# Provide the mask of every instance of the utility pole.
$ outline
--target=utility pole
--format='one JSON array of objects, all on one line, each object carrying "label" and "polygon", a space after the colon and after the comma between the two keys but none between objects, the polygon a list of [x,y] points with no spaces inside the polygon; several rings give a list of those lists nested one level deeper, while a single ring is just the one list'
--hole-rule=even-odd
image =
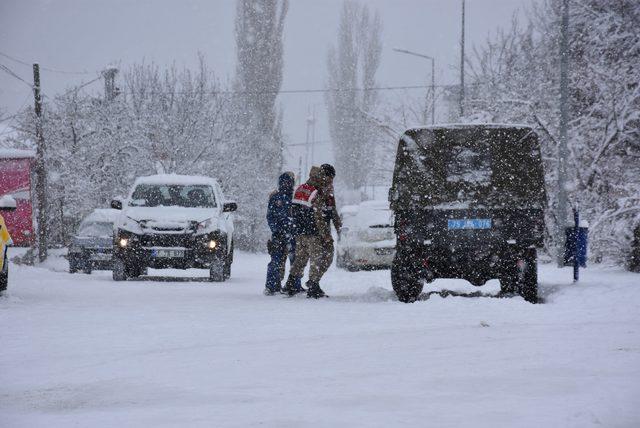
[{"label": "utility pole", "polygon": [[569,0],[563,0],[563,10],[561,24],[560,65],[560,114],[559,133],[558,156],[558,193],[557,222],[557,233],[558,245],[557,249],[558,263],[558,267],[563,266],[564,262],[563,258],[564,248],[564,229],[566,225],[567,215],[567,195],[566,188],[567,166],[568,151],[567,146],[567,127],[569,111],[568,110],[568,83],[569,61]]},{"label": "utility pole", "polygon": [[465,53],[465,0],[462,0],[461,28],[461,56],[460,79],[460,91],[459,106],[460,116],[464,116],[464,102],[465,96],[464,75]]},{"label": "utility pole", "polygon": [[36,197],[38,208],[38,213],[37,217],[38,225],[37,235],[38,241],[38,259],[41,263],[47,259],[48,238],[47,221],[47,204],[46,185],[47,181],[45,159],[46,149],[43,131],[42,114],[42,105],[39,64],[33,64],[34,86],[35,113],[36,117],[36,141],[37,145],[35,165],[36,187]]}]

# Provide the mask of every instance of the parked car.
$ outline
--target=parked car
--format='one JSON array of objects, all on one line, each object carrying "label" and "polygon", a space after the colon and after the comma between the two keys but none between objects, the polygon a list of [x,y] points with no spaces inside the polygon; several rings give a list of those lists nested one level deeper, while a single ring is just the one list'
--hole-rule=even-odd
[{"label": "parked car", "polygon": [[234,245],[234,233],[233,212],[238,208],[235,202],[226,201],[219,183],[214,178],[169,174],[137,178],[126,201],[112,200],[112,208],[122,210],[116,221],[114,243],[113,280],[120,281],[139,276],[148,268],[208,268],[211,281],[223,281],[230,277]]},{"label": "parked car", "polygon": [[410,129],[404,133],[399,142],[390,197],[391,207],[395,214],[395,231],[397,238],[397,251],[391,271],[392,285],[400,301],[413,303],[420,295],[424,280],[431,281],[437,278],[463,278],[477,286],[483,285],[488,279],[499,278],[502,293],[518,293],[531,302],[537,302],[537,249],[543,245],[546,202],[544,175],[539,142],[536,133],[528,126],[487,124],[440,126]]},{"label": "parked car", "polygon": [[112,266],[114,223],[120,212],[113,209],[96,209],[87,216],[81,222],[69,248],[68,255],[70,273],[75,273],[79,271],[89,274],[94,270],[110,270]]},{"label": "parked car", "polygon": [[[7,254],[8,246],[12,245],[12,239],[4,220],[3,216],[0,213],[0,290],[0,294],[5,291],[8,285],[9,267],[8,255]],[[0,211],[5,213],[16,210],[17,204],[16,200],[12,196],[6,195],[0,198]]]},{"label": "parked car", "polygon": [[392,219],[393,214],[389,207],[389,201],[366,201],[357,206],[347,206],[342,209],[341,214],[343,224],[342,231],[337,244],[337,267],[353,271],[364,269],[390,268],[395,254],[395,238]]}]

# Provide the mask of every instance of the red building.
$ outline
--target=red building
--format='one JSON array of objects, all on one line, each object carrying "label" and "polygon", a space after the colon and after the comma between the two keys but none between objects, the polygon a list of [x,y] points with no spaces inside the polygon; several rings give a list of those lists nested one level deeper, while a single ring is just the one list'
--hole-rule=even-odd
[{"label": "red building", "polygon": [[35,238],[33,219],[31,184],[35,153],[31,151],[11,149],[0,149],[0,196],[8,194],[14,197],[17,202],[17,209],[12,212],[3,213],[6,225],[16,246],[30,246]]}]

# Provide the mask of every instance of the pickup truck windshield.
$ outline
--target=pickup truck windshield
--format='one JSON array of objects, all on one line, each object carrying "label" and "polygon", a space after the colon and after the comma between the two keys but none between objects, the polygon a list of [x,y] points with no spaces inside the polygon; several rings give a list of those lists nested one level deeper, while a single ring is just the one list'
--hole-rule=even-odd
[{"label": "pickup truck windshield", "polygon": [[216,201],[212,187],[208,185],[170,185],[148,184],[140,184],[134,189],[129,206],[142,207],[175,206],[193,208],[212,208],[216,207]]},{"label": "pickup truck windshield", "polygon": [[83,222],[80,226],[78,234],[79,236],[96,237],[109,237],[113,235],[113,230],[114,226],[113,223],[107,222],[92,222]]}]

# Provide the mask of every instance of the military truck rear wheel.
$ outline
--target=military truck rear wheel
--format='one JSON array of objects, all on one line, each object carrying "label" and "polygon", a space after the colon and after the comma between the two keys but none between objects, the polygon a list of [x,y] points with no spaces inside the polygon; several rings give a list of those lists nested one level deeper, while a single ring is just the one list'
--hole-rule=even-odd
[{"label": "military truck rear wheel", "polygon": [[524,269],[524,273],[520,282],[518,293],[527,301],[531,303],[538,303],[538,290],[537,267],[537,252],[535,248],[526,250],[524,260],[525,264]]},{"label": "military truck rear wheel", "polygon": [[[538,287],[537,280],[537,253],[535,247],[527,250],[521,255],[512,257],[508,260],[503,274],[500,279],[501,293],[506,294],[517,294],[523,297],[527,301],[531,303],[538,303],[537,291]],[[520,260],[522,265],[518,266]]]},{"label": "military truck rear wheel", "polygon": [[398,298],[398,300],[404,303],[412,303],[418,300],[423,288],[423,282],[414,268],[403,263],[396,258],[393,263],[391,271],[391,279],[393,288]]}]

